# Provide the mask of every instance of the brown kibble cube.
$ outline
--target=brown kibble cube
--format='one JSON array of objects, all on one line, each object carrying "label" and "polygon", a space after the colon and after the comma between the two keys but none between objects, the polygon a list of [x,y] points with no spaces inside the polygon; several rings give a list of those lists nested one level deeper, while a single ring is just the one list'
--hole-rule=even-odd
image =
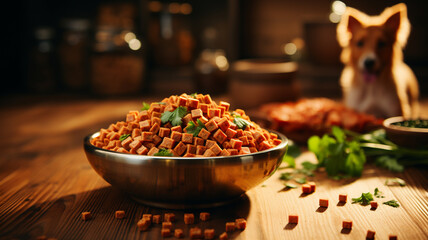
[{"label": "brown kibble cube", "polygon": [[214,130],[218,129],[218,126],[216,122],[212,119],[208,121],[205,125],[206,129],[210,132],[214,131]]},{"label": "brown kibble cube", "polygon": [[226,226],[225,228],[226,232],[230,232],[234,231],[236,227],[235,222],[226,222]]},{"label": "brown kibble cube", "polygon": [[174,222],[175,220],[175,214],[173,213],[165,213],[164,216],[164,221],[169,222]]},{"label": "brown kibble cube", "polygon": [[219,129],[214,133],[213,137],[215,140],[221,144],[227,139],[227,135],[220,129]]},{"label": "brown kibble cube", "polygon": [[397,240],[397,235],[393,234],[390,234],[389,236],[389,240]]},{"label": "brown kibble cube", "polygon": [[132,142],[133,141],[131,137],[130,136],[128,137],[122,141],[121,142],[121,146],[123,146],[125,148],[129,148],[129,146]]},{"label": "brown kibble cube", "polygon": [[164,137],[162,143],[158,146],[161,148],[171,149],[173,147],[174,141],[173,139],[166,137]]},{"label": "brown kibble cube", "polygon": [[198,118],[203,116],[203,113],[201,109],[193,109],[191,112],[192,119],[193,118]]},{"label": "brown kibble cube", "polygon": [[206,150],[206,147],[205,146],[197,145],[196,151],[196,155],[203,155]]},{"label": "brown kibble cube", "polygon": [[142,144],[139,140],[135,140],[129,144],[129,146],[130,148],[135,150],[142,146]]},{"label": "brown kibble cube", "polygon": [[161,236],[164,237],[170,237],[171,235],[171,229],[167,228],[162,228],[161,231]]},{"label": "brown kibble cube", "polygon": [[240,140],[236,139],[231,139],[230,142],[232,148],[235,149],[240,150],[243,144],[244,143]]},{"label": "brown kibble cube", "polygon": [[199,106],[199,100],[198,100],[194,98],[188,98],[187,101],[187,106],[191,109],[197,109]]},{"label": "brown kibble cube", "polygon": [[329,204],[329,203],[328,199],[319,199],[319,203],[320,207],[326,207],[327,208]]},{"label": "brown kibble cube", "polygon": [[220,129],[224,132],[228,131],[227,130],[230,126],[231,125],[228,119],[225,117],[226,118],[222,118],[218,123],[218,127],[220,127]]},{"label": "brown kibble cube", "polygon": [[182,142],[187,143],[192,143],[193,141],[193,134],[187,133],[183,133],[182,136]]},{"label": "brown kibble cube", "polygon": [[311,192],[311,188],[309,184],[303,184],[302,187],[302,192],[306,194],[312,193]]},{"label": "brown kibble cube", "polygon": [[151,214],[143,214],[142,219],[146,218],[149,219],[149,220],[151,224],[152,220],[153,215]]},{"label": "brown kibble cube", "polygon": [[221,113],[220,109],[216,108],[209,108],[208,110],[208,114],[207,114],[209,118],[220,117],[221,114],[219,113]]},{"label": "brown kibble cube", "polygon": [[208,139],[208,138],[210,134],[210,132],[203,128],[204,129],[201,129],[198,135],[198,137],[199,137],[205,140]]},{"label": "brown kibble cube", "polygon": [[117,210],[115,213],[115,218],[118,219],[123,219],[125,216],[125,211],[123,210]]},{"label": "brown kibble cube", "polygon": [[239,150],[239,155],[250,154],[251,152],[249,148],[250,147],[241,147],[240,152]]},{"label": "brown kibble cube", "polygon": [[177,132],[182,133],[182,128],[179,124],[178,126],[171,127],[171,131],[173,132],[173,131]]},{"label": "brown kibble cube", "polygon": [[202,238],[202,230],[200,228],[196,227],[192,228],[191,227],[189,233],[190,239],[197,239]]},{"label": "brown kibble cube", "polygon": [[204,152],[203,156],[205,157],[209,157],[216,156],[214,152],[210,149],[208,149]]},{"label": "brown kibble cube", "polygon": [[168,229],[172,229],[172,222],[168,221],[164,222],[162,222],[162,228],[165,229],[163,228]]},{"label": "brown kibble cube", "polygon": [[366,235],[366,239],[374,239],[375,235],[375,231],[373,230],[368,230]]},{"label": "brown kibble cube", "polygon": [[339,202],[344,203],[348,202],[347,201],[347,194],[339,194]]},{"label": "brown kibble cube", "polygon": [[176,142],[180,142],[182,138],[182,133],[177,131],[172,131],[170,137],[172,139]]},{"label": "brown kibble cube", "polygon": [[240,218],[235,220],[236,228],[240,230],[244,230],[246,227],[246,220],[244,218]]},{"label": "brown kibble cube", "polygon": [[292,224],[297,224],[298,222],[298,215],[289,215],[289,223]]},{"label": "brown kibble cube", "polygon": [[81,215],[83,221],[86,221],[91,219],[91,213],[89,212],[82,212]]},{"label": "brown kibble cube", "polygon": [[347,229],[352,229],[352,221],[350,220],[344,220],[342,223],[342,228]]},{"label": "brown kibble cube", "polygon": [[193,224],[194,222],[194,214],[192,213],[185,213],[184,216],[184,220],[185,224]]},{"label": "brown kibble cube", "polygon": [[313,191],[314,193],[316,189],[316,185],[315,182],[308,182],[307,184],[309,185],[311,189],[311,194]]},{"label": "brown kibble cube", "polygon": [[195,145],[195,146],[199,145],[203,146],[204,144],[204,139],[198,137],[194,137],[193,145]]},{"label": "brown kibble cube", "polygon": [[204,239],[214,239],[215,234],[215,230],[213,229],[205,229],[204,232]]},{"label": "brown kibble cube", "polygon": [[144,231],[148,230],[148,229],[150,226],[150,219],[147,218],[144,218],[140,219],[137,223],[137,225],[140,231]]},{"label": "brown kibble cube", "polygon": [[177,229],[174,230],[174,237],[177,238],[184,238],[184,233],[182,229],[177,228]]},{"label": "brown kibble cube", "polygon": [[170,135],[170,131],[172,131],[168,128],[162,127],[159,129],[158,135],[163,138],[164,137],[168,137]]},{"label": "brown kibble cube", "polygon": [[371,200],[370,205],[372,209],[377,209],[378,205],[379,204],[375,201],[372,201]]},{"label": "brown kibble cube", "polygon": [[206,212],[201,212],[200,215],[200,220],[204,221],[208,221],[210,218],[210,213]]},{"label": "brown kibble cube", "polygon": [[212,151],[213,151],[216,156],[220,154],[222,150],[220,146],[219,145],[215,143],[211,148],[208,148]]},{"label": "brown kibble cube", "polygon": [[151,121],[149,120],[143,120],[145,121],[141,121],[139,122],[140,128],[143,131],[149,131],[151,127]]},{"label": "brown kibble cube", "polygon": [[152,156],[160,151],[159,150],[159,149],[155,147],[154,147],[150,148],[150,149],[147,154],[148,156]]},{"label": "brown kibble cube", "polygon": [[142,132],[141,136],[141,140],[145,142],[152,142],[153,140],[153,135],[154,135],[153,133],[148,131],[143,131],[145,132]]},{"label": "brown kibble cube", "polygon": [[222,156],[230,156],[231,154],[227,149],[223,149],[220,153],[219,155]]},{"label": "brown kibble cube", "polygon": [[153,215],[153,220],[152,218],[153,223],[159,224],[160,222],[161,224],[161,215]]},{"label": "brown kibble cube", "polygon": [[174,149],[174,151],[176,154],[181,156],[186,150],[187,149],[186,145],[182,142],[179,142]]},{"label": "brown kibble cube", "polygon": [[226,232],[223,232],[219,237],[220,240],[227,240],[228,238],[228,236]]}]

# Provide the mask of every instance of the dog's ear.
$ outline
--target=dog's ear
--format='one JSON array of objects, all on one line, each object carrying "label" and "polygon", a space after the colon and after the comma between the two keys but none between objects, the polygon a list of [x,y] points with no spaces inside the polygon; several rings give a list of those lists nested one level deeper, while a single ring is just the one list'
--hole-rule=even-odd
[{"label": "dog's ear", "polygon": [[349,15],[348,20],[347,28],[348,32],[353,33],[356,31],[360,30],[362,27],[362,25],[360,21],[358,21],[358,19],[351,15]]},{"label": "dog's ear", "polygon": [[393,36],[401,47],[404,47],[410,32],[410,25],[409,21],[407,17],[407,8],[404,3],[400,3],[384,10],[384,12],[380,15],[385,19],[386,19],[383,25],[387,32]]}]

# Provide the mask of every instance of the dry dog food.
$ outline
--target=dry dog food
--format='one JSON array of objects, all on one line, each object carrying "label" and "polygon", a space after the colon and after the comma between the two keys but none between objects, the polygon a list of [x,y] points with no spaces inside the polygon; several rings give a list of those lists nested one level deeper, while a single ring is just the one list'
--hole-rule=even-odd
[{"label": "dry dog food", "polygon": [[375,235],[375,231],[373,230],[368,230],[366,235],[366,239],[374,239]]},{"label": "dry dog food", "polygon": [[152,222],[152,216],[153,218],[152,214],[143,214],[142,218],[146,218],[149,219],[150,223]]},{"label": "dry dog food", "polygon": [[289,223],[292,224],[297,224],[298,222],[298,215],[289,215]]},{"label": "dry dog food", "polygon": [[198,239],[202,238],[202,230],[200,228],[196,227],[192,228],[190,228],[189,235],[191,239]]},{"label": "dry dog food", "polygon": [[316,186],[315,182],[310,182],[306,183],[310,186],[310,189],[311,193],[315,192],[316,188]]},{"label": "dry dog food", "polygon": [[117,210],[115,213],[115,218],[118,219],[123,219],[125,216],[125,211],[121,210]]},{"label": "dry dog food", "polygon": [[327,208],[329,204],[329,203],[328,199],[319,199],[319,205],[320,207],[324,207]]},{"label": "dry dog food", "polygon": [[347,201],[347,194],[339,194],[339,202],[344,203],[348,202]]},{"label": "dry dog food", "polygon": [[184,220],[185,224],[193,224],[194,222],[194,214],[192,213],[185,213],[184,216]]},{"label": "dry dog food", "polygon": [[304,194],[308,194],[311,193],[311,186],[308,184],[303,184],[302,187],[302,191]]},{"label": "dry dog food", "polygon": [[397,240],[397,235],[393,234],[390,234],[389,236],[389,240]]},{"label": "dry dog food", "polygon": [[177,229],[174,230],[174,237],[177,238],[184,238],[184,233],[182,229],[177,228]]},{"label": "dry dog food", "polygon": [[344,220],[342,223],[342,228],[347,229],[352,229],[352,221],[350,220]]},{"label": "dry dog food", "polygon": [[161,231],[161,236],[164,237],[170,237],[171,235],[171,229],[167,228],[162,228]]},{"label": "dry dog food", "polygon": [[235,222],[226,222],[225,226],[225,230],[226,232],[230,232],[234,231],[236,227]]},{"label": "dry dog food", "polygon": [[86,221],[91,219],[91,213],[89,212],[82,212],[81,215],[83,221]]},{"label": "dry dog food", "polygon": [[378,205],[379,204],[375,201],[372,201],[371,200],[370,205],[372,209],[377,209]]},{"label": "dry dog food", "polygon": [[161,215],[153,215],[152,220],[153,223],[160,224],[161,222]]},{"label": "dry dog food", "polygon": [[210,218],[210,213],[206,212],[201,212],[200,215],[200,220],[203,221],[208,221]]},{"label": "dry dog food", "polygon": [[179,96],[174,95],[164,99],[160,102],[151,104],[148,108],[141,111],[129,111],[125,120],[112,124],[106,129],[101,129],[99,136],[91,140],[92,144],[97,147],[118,152],[145,155],[167,156],[200,157],[239,155],[265,150],[274,147],[281,143],[276,134],[269,132],[250,120],[243,110],[228,111],[231,104],[221,101],[217,104],[210,96],[201,94],[191,95],[183,94]]},{"label": "dry dog food", "polygon": [[162,222],[162,228],[165,228],[172,229],[172,222],[168,222],[170,221],[166,222]]},{"label": "dry dog food", "polygon": [[205,229],[204,232],[204,239],[214,239],[215,234],[215,230],[213,229]]},{"label": "dry dog food", "polygon": [[219,237],[220,240],[227,240],[228,238],[228,236],[226,232],[223,232]]},{"label": "dry dog food", "polygon": [[242,218],[237,219],[235,220],[236,228],[240,230],[244,230],[246,227],[246,220]]},{"label": "dry dog food", "polygon": [[144,218],[140,219],[137,223],[137,225],[140,231],[147,231],[149,228],[151,224],[150,223],[150,219],[147,218]]},{"label": "dry dog food", "polygon": [[174,222],[175,220],[175,214],[173,213],[165,213],[164,216],[164,221],[169,222]]}]

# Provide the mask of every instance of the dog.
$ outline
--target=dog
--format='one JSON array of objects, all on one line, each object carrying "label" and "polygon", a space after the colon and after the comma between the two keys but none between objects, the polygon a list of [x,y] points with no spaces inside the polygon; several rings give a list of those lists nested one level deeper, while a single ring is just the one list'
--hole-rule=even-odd
[{"label": "dog", "polygon": [[337,27],[337,38],[342,50],[340,58],[345,66],[341,74],[340,81],[345,105],[358,111],[368,113],[381,118],[396,116],[402,116],[406,118],[417,118],[419,114],[419,105],[418,101],[419,93],[418,83],[415,75],[408,65],[403,62],[403,54],[402,50],[406,43],[410,32],[410,23],[407,17],[407,8],[405,4],[401,3],[385,9],[379,16],[369,16],[353,8],[347,7]]}]

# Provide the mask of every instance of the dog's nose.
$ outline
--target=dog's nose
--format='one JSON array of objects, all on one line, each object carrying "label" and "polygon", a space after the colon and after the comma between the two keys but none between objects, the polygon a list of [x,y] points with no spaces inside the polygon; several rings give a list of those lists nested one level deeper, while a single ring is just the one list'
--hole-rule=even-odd
[{"label": "dog's nose", "polygon": [[364,60],[364,65],[365,69],[370,70],[372,70],[375,64],[375,59],[371,58],[368,58]]}]

